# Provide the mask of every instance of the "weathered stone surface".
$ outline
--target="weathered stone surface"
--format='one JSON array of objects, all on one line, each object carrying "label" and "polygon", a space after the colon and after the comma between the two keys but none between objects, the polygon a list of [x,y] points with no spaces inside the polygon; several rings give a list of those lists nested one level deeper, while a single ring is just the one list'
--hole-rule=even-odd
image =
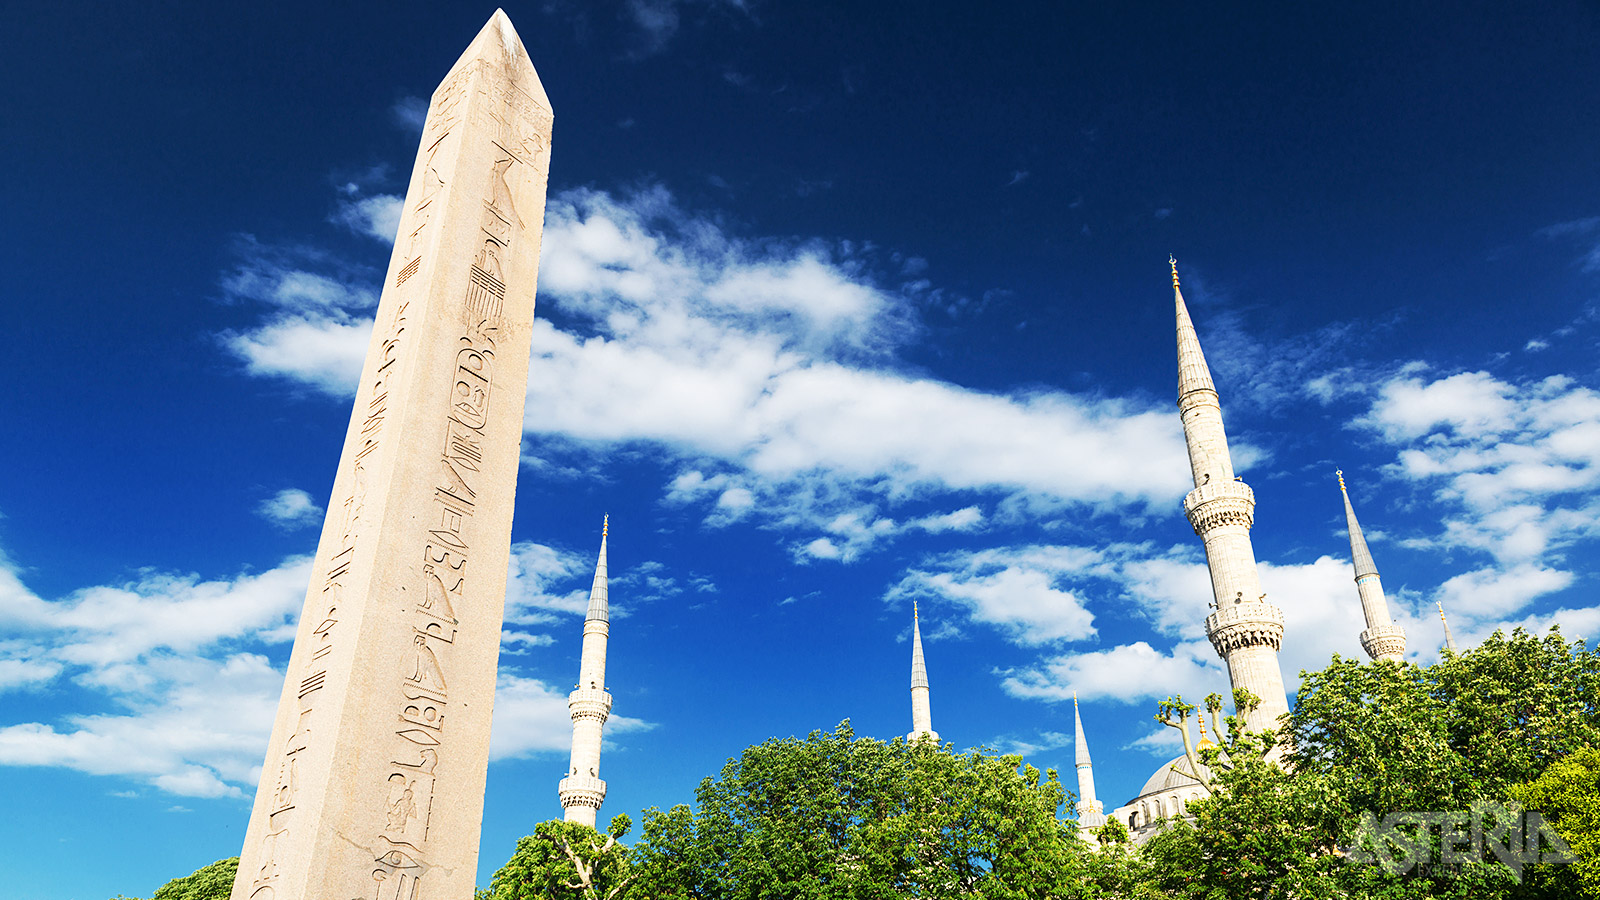
[{"label": "weathered stone surface", "polygon": [[424,900],[471,897],[475,878],[552,126],[549,101],[510,21],[497,10],[433,95],[383,292],[242,854],[232,900]]}]

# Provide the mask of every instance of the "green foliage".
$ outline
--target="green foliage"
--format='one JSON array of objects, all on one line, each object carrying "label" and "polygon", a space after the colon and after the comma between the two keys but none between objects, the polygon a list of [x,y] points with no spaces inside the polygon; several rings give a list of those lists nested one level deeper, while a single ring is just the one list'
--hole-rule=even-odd
[{"label": "green foliage", "polygon": [[[227,900],[231,893],[239,861],[238,856],[216,861],[197,870],[189,875],[173,879],[157,890],[149,900]],[[136,898],[125,898],[119,894],[116,900],[136,900]]]},{"label": "green foliage", "polygon": [[[856,737],[846,721],[833,732],[771,741],[749,748],[697,788],[695,805],[645,812],[642,838],[632,850],[619,844],[632,822],[618,816],[607,835],[558,822],[544,823],[523,840],[483,900],[585,899],[722,900],[927,897],[1022,898],[1363,898],[1556,898],[1600,890],[1600,657],[1552,630],[1548,635],[1501,634],[1431,667],[1338,659],[1304,678],[1293,713],[1271,732],[1250,733],[1244,718],[1259,701],[1245,691],[1234,693],[1235,714],[1219,722],[1224,699],[1213,693],[1199,709],[1174,696],[1160,706],[1159,720],[1181,731],[1188,761],[1209,794],[1186,807],[1194,824],[1180,818],[1136,848],[1122,822],[1109,818],[1090,847],[1060,811],[1071,798],[1053,772],[1041,772],[1013,756]],[[1393,871],[1348,857],[1364,825],[1389,812],[1464,812],[1514,801],[1542,810],[1579,859],[1575,866],[1532,866],[1520,873],[1488,857],[1445,872]],[[1221,743],[1197,745],[1189,726],[1203,716]],[[1423,855],[1442,844],[1438,832],[1418,838]]]},{"label": "green foliage", "polygon": [[584,825],[553,820],[539,823],[533,834],[520,839],[512,856],[494,875],[485,900],[612,900],[625,896],[632,879],[629,849],[619,842],[631,828],[631,820],[625,814],[614,817],[605,836]]},{"label": "green foliage", "polygon": [[1513,798],[1529,809],[1541,811],[1567,843],[1576,859],[1573,870],[1587,896],[1600,898],[1600,748],[1591,747],[1573,753],[1553,763],[1533,782],[1513,787],[1510,792]]},{"label": "green foliage", "polygon": [[1126,828],[1119,819],[1112,817],[1106,820],[1095,833],[1097,842],[1101,844],[1126,844],[1130,842],[1130,836]]},{"label": "green foliage", "polygon": [[641,896],[706,898],[960,896],[987,898],[1070,897],[1084,892],[1070,873],[1081,872],[1088,849],[1057,815],[1067,796],[1055,774],[1020,765],[1020,758],[974,751],[961,756],[927,743],[885,742],[856,737],[846,721],[833,732],[765,742],[728,761],[719,778],[704,780],[697,792],[698,812],[684,807],[646,813],[643,838],[636,849]]}]

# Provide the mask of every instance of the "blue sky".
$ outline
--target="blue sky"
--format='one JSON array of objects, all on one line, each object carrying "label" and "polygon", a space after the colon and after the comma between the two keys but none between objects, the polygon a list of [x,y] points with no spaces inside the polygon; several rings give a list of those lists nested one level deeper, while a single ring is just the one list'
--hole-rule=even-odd
[{"label": "blue sky", "polygon": [[[1200,545],[1180,513],[1189,475],[1177,417],[1168,252],[1173,253],[1223,400],[1236,460],[1259,498],[1254,541],[1268,595],[1285,610],[1285,677],[1359,651],[1360,618],[1333,469],[1342,466],[1414,660],[1436,658],[1439,600],[1462,644],[1512,622],[1594,635],[1600,483],[1600,186],[1594,173],[1600,18],[1592,5],[1393,4],[1218,10],[1194,4],[882,5],[661,0],[595,3],[507,5],[556,109],[555,140],[479,883],[539,820],[557,816],[583,607],[603,514],[611,514],[612,629],[605,817],[691,800],[694,785],[751,742],[851,722],[883,739],[909,730],[909,606],[921,604],[936,730],[959,747],[986,744],[1071,773],[1071,691],[1078,690],[1107,806],[1127,800],[1174,747],[1151,718],[1158,699],[1219,689],[1225,677],[1200,628],[1209,592]],[[14,896],[81,899],[139,893],[239,848],[336,461],[425,98],[494,8],[467,4],[82,6],[25,2],[8,7],[0,37],[0,161],[10,176],[0,228],[4,457],[0,504],[0,785],[15,811],[0,824]]]}]

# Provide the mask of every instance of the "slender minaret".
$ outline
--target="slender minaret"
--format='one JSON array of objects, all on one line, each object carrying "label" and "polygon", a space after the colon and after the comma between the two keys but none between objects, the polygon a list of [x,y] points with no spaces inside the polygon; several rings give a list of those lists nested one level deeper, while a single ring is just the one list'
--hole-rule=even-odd
[{"label": "slender minaret", "polygon": [[1075,759],[1079,797],[1076,807],[1079,834],[1086,840],[1092,841],[1096,838],[1092,832],[1106,822],[1103,812],[1103,806],[1096,798],[1090,755],[1079,713],[1077,695],[1074,691]]},{"label": "slender minaret", "polygon": [[603,522],[602,539],[585,622],[578,684],[569,696],[569,711],[574,725],[569,773],[559,784],[559,796],[565,812],[565,820],[595,827],[598,812],[606,793],[606,783],[598,777],[603,726],[609,715],[613,701],[605,683],[606,654],[609,629],[607,567],[607,540],[609,516]]},{"label": "slender minaret", "polygon": [[1335,471],[1343,498],[1355,577],[1367,627],[1359,636],[1363,648],[1373,660],[1403,661],[1405,644],[1405,631],[1391,620],[1378,572],[1359,525],[1340,469]]},{"label": "slender minaret", "polygon": [[1444,633],[1445,640],[1444,649],[1451,651],[1453,653],[1457,652],[1457,647],[1450,632],[1443,608],[1442,607],[1442,602],[1436,601]]},{"label": "slender minaret", "polygon": [[1183,500],[1188,521],[1203,541],[1214,592],[1213,612],[1206,619],[1206,634],[1226,662],[1233,688],[1246,688],[1261,700],[1246,721],[1252,731],[1276,728],[1279,716],[1289,711],[1278,658],[1283,632],[1283,614],[1262,592],[1250,537],[1255,502],[1252,489],[1235,477],[1224,428],[1219,398],[1181,292],[1175,259],[1170,259],[1175,300],[1179,378],[1178,401],[1195,487]]},{"label": "slender minaret", "polygon": [[911,692],[913,728],[907,736],[908,741],[915,741],[925,738],[937,743],[940,736],[932,729],[929,687],[920,634],[919,621],[915,601],[914,603],[913,636],[911,677]]}]

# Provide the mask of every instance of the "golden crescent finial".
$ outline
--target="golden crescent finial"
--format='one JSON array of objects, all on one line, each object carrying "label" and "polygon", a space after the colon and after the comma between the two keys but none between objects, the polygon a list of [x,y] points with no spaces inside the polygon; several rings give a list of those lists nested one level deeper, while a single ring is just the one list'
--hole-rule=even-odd
[{"label": "golden crescent finial", "polygon": [[1446,621],[1445,613],[1442,607],[1442,602],[1436,600],[1436,605],[1438,609],[1440,617],[1442,622]]},{"label": "golden crescent finial", "polygon": [[914,600],[913,604],[913,608],[914,620],[918,620],[918,608],[917,601]]},{"label": "golden crescent finial", "polygon": [[1175,257],[1169,254],[1169,262],[1171,269],[1173,285],[1175,288],[1179,287],[1179,279],[1177,270]]},{"label": "golden crescent finial", "polygon": [[602,536],[606,537],[608,533],[609,516],[608,512],[604,517],[603,523]]},{"label": "golden crescent finial", "polygon": [[1336,475],[1341,491],[1345,491],[1346,489],[1345,483],[1342,474],[1342,470],[1336,468]]}]

